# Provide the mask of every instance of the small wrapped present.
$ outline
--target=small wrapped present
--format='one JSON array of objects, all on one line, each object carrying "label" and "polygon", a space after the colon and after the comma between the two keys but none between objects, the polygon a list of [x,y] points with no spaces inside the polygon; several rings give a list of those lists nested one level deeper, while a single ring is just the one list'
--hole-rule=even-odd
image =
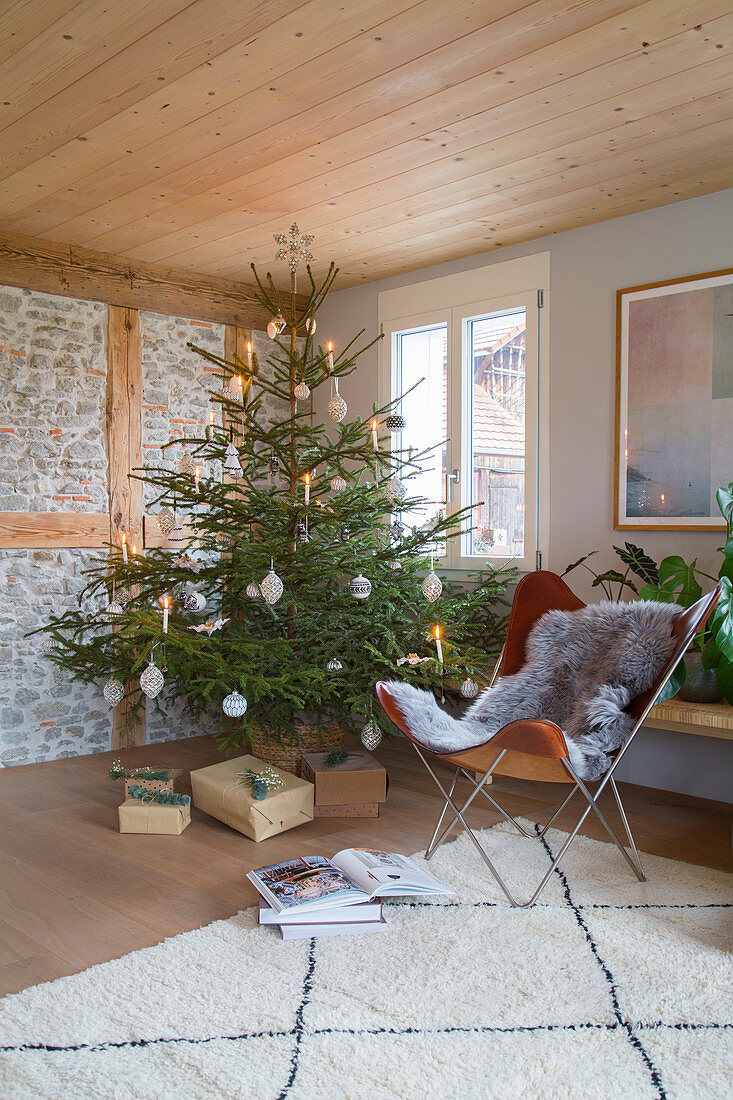
[{"label": "small wrapped present", "polygon": [[119,760],[115,760],[109,770],[109,774],[112,779],[123,778],[125,786],[125,797],[128,797],[131,785],[137,785],[151,791],[173,791],[179,789],[181,771],[167,766],[145,766],[137,768],[125,768]]},{"label": "small wrapped present", "polygon": [[179,835],[190,824],[191,818],[190,802],[183,804],[167,804],[130,797],[118,807],[120,833],[166,834]]},{"label": "small wrapped present", "polygon": [[[313,785],[283,770],[269,766],[255,757],[246,755],[190,772],[194,805],[255,841],[260,841],[314,819]],[[262,779],[267,787],[267,794],[261,798],[261,788],[256,793],[253,776],[269,775],[272,785]],[[282,786],[275,788],[273,774],[281,781]]]},{"label": "small wrapped present", "polygon": [[[347,753],[346,758],[330,767],[327,762],[328,753],[315,753],[302,755],[301,775],[315,785],[315,804],[317,808],[328,807],[330,811],[340,806],[349,811],[339,816],[379,816],[372,810],[357,815],[353,807],[383,803],[387,798],[387,771],[369,753]],[[322,815],[317,812],[315,816],[338,816],[334,811]]]}]

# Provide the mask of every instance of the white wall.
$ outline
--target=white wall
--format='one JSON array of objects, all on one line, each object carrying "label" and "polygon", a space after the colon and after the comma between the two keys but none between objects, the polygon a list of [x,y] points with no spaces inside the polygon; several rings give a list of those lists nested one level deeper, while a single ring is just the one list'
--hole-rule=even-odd
[{"label": "white wall", "polygon": [[[615,294],[617,289],[733,266],[733,189],[711,195],[403,275],[332,294],[319,314],[319,337],[341,347],[363,326],[370,337],[378,331],[377,296],[380,291],[547,250],[551,252],[550,334],[550,514],[548,567],[559,571],[587,550],[600,549],[599,560],[611,564],[612,545],[626,539],[639,543],[658,560],[672,552],[698,558],[702,567],[713,566],[720,535],[701,532],[622,532],[612,530],[612,507],[615,382]],[[733,802],[730,768],[733,758],[733,743],[676,734],[663,735],[649,732],[635,757],[632,752],[624,774],[628,780]],[[360,370],[341,386],[351,412],[367,416],[377,395],[377,352],[374,348],[363,358]],[[590,589],[576,572],[571,579],[581,597],[590,599]]]}]

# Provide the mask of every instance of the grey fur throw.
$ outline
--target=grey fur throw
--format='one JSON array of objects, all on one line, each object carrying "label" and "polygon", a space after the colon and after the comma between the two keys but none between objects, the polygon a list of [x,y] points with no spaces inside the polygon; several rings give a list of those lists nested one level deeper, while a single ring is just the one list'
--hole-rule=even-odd
[{"label": "grey fur throw", "polygon": [[436,753],[458,751],[484,743],[511,721],[530,718],[550,720],[558,725],[567,737],[570,762],[583,780],[599,778],[610,768],[610,753],[622,746],[634,723],[624,709],[630,701],[655,683],[675,648],[670,629],[680,607],[654,602],[617,603],[606,601],[571,612],[554,610],[541,615],[528,636],[526,663],[517,674],[500,678],[493,687],[486,689],[460,720],[440,709],[431,693],[396,680],[388,685],[415,738]]}]

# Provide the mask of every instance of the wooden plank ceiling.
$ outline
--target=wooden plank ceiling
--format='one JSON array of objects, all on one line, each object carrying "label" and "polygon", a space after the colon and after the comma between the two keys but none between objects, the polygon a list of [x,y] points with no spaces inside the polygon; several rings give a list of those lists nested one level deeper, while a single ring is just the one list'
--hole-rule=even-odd
[{"label": "wooden plank ceiling", "polygon": [[274,234],[296,221],[314,235],[318,271],[334,259],[341,268],[341,287],[712,192],[733,184],[733,69],[730,58],[733,7],[729,0],[534,0],[125,0],[14,0],[0,9],[0,223],[6,231],[101,251],[126,259],[249,282],[249,263],[272,266]]}]

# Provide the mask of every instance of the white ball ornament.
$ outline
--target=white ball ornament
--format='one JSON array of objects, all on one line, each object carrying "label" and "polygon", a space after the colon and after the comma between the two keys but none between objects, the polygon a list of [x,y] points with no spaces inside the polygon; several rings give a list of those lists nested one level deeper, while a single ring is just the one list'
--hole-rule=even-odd
[{"label": "white ball ornament", "polygon": [[341,492],[345,490],[347,484],[345,479],[341,476],[337,475],[330,481],[331,489],[335,492]]},{"label": "white ball ornament", "polygon": [[385,419],[383,423],[388,430],[393,433],[397,433],[403,431],[406,426],[405,418],[400,414],[390,414]]},{"label": "white ball ornament", "polygon": [[124,687],[123,683],[114,677],[110,677],[105,684],[103,690],[104,697],[108,704],[112,707],[116,706],[122,699],[124,695]]},{"label": "white ball ornament", "polygon": [[109,604],[107,608],[107,612],[109,615],[118,616],[123,614],[124,610],[121,604],[115,601],[114,601]]},{"label": "white ball ornament", "polygon": [[479,684],[469,678],[466,678],[460,686],[460,692],[461,696],[467,699],[473,699],[479,694]]},{"label": "white ball ornament", "polygon": [[372,751],[378,747],[382,739],[382,732],[376,724],[373,719],[370,719],[363,728],[361,734],[361,741],[365,748]]},{"label": "white ball ornament", "polygon": [[310,397],[311,393],[309,386],[305,382],[301,382],[294,387],[293,393],[297,401],[305,401]]},{"label": "white ball ornament", "polygon": [[349,584],[349,591],[352,596],[357,599],[364,599],[368,597],[372,590],[372,584],[368,579],[361,574],[351,580]]},{"label": "white ball ornament", "polygon": [[334,672],[341,671],[343,667],[342,663],[336,658],[332,658],[327,661],[326,668],[327,671]]},{"label": "white ball ornament", "polygon": [[327,407],[329,415],[337,423],[341,422],[347,414],[347,405],[341,394],[337,393],[333,396],[329,402]]},{"label": "white ball ornament", "polygon": [[247,709],[247,701],[238,691],[234,691],[223,699],[222,707],[224,714],[232,718],[242,717],[245,713]]},{"label": "white ball ornament", "polygon": [[260,599],[262,594],[258,582],[250,582],[247,586],[246,591],[246,595],[251,599],[255,600]]}]

